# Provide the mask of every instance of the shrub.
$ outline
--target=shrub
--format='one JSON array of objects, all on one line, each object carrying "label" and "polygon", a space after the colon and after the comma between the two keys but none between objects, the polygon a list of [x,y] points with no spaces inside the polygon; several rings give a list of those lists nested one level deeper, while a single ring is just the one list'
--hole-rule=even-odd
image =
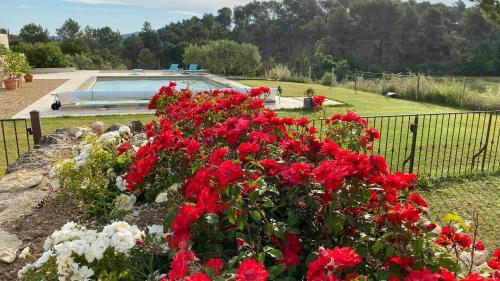
[{"label": "shrub", "polygon": [[[464,279],[471,269],[461,266],[460,260],[463,256],[473,259],[475,252],[485,249],[475,236],[469,237],[470,228],[459,216],[447,215],[441,229],[428,219],[428,204],[415,190],[416,176],[399,173],[391,174],[383,157],[369,153],[375,140],[379,138],[378,132],[367,127],[367,122],[353,112],[327,118],[324,134],[325,138],[318,138],[318,132],[307,118],[278,117],[275,112],[264,108],[262,96],[270,93],[269,88],[255,88],[246,95],[233,90],[219,90],[194,94],[188,90],[176,91],[172,82],[168,87],[163,87],[152,99],[148,107],[155,110],[160,120],[146,125],[147,139],[136,152],[129,146],[118,150],[132,154],[132,162],[124,178],[127,189],[139,198],[165,204],[168,214],[165,224],[170,258],[159,271],[169,273],[162,280],[410,280],[494,280],[493,274],[499,275],[500,249],[484,270],[482,279],[475,273]],[[324,99],[315,100],[315,107],[320,108]],[[126,280],[144,280],[148,277],[142,276]],[[146,273],[156,271],[132,267]]]},{"label": "shrub", "polygon": [[321,79],[321,84],[325,86],[334,86],[338,83],[337,82],[335,75],[330,72],[325,72]]},{"label": "shrub", "polygon": [[284,65],[279,64],[274,67],[266,74],[266,78],[281,81],[287,82],[306,83],[311,83],[312,81],[310,78],[301,76],[297,76],[293,74],[292,73],[288,68],[288,67]]},{"label": "shrub", "polygon": [[65,67],[69,65],[69,63],[62,52],[57,43],[53,42],[45,43],[37,42],[39,43],[21,43],[12,48],[18,52],[24,53],[26,56],[30,65],[34,67],[44,68],[55,67]]},{"label": "shrub", "polygon": [[104,227],[102,231],[91,230],[70,221],[59,230],[55,232],[45,241],[44,252],[36,261],[25,266],[18,274],[20,280],[38,281],[47,280],[141,280],[158,277],[158,273],[154,272],[152,268],[161,268],[161,261],[168,254],[163,246],[166,242],[163,228],[157,225],[151,226],[142,231],[136,226],[132,226],[125,222],[115,222]]},{"label": "shrub", "polygon": [[255,73],[261,65],[261,59],[258,48],[253,45],[245,43],[241,44],[230,40],[219,40],[215,41],[210,41],[204,45],[189,45],[184,51],[184,63],[189,64],[195,63],[204,68],[207,68],[209,72],[214,73],[228,75],[250,75]]},{"label": "shrub", "polygon": [[7,54],[0,59],[0,67],[3,71],[9,78],[13,78],[18,77],[25,73],[31,72],[30,67],[24,55],[20,53],[17,53],[9,50],[5,53]]},{"label": "shrub", "polygon": [[94,135],[87,136],[80,148],[78,154],[75,158],[64,161],[56,167],[56,178],[59,182],[62,193],[69,196],[79,208],[81,217],[85,220],[94,219],[105,222],[121,218],[132,211],[132,208],[136,200],[135,196],[128,194],[124,194],[125,189],[121,175],[125,173],[130,163],[130,152],[125,150],[134,149],[130,139],[128,127],[122,127],[120,131],[110,132],[99,137]]},{"label": "shrub", "polygon": [[[390,174],[385,160],[379,156],[366,154],[379,133],[367,127],[367,122],[352,112],[344,116],[336,115],[328,119],[324,139],[318,139],[308,119],[278,118],[274,112],[265,110],[259,97],[270,89],[253,89],[249,96],[233,91],[217,91],[195,95],[188,91],[176,91],[171,87],[164,87],[153,98],[149,107],[156,110],[161,119],[159,123],[150,123],[147,127],[148,142],[138,150],[126,178],[128,188],[132,193],[153,197],[164,192],[168,186],[182,186],[168,191],[167,206],[177,206],[169,209],[169,219],[166,225],[173,232],[168,241],[173,257],[169,274],[170,280],[180,280],[192,274],[215,276],[225,280],[229,279],[246,280],[242,272],[253,272],[258,280],[272,279],[343,280],[364,279],[387,280],[422,274],[433,274],[430,270],[445,275],[452,275],[461,271],[457,258],[449,252],[466,252],[473,248],[459,223],[448,221],[446,229],[458,234],[449,239],[447,230],[442,231],[443,243],[430,231],[433,227],[427,219],[427,202],[414,191],[416,175]],[[220,267],[225,269],[217,274],[208,269],[211,259],[221,259]]]},{"label": "shrub", "polygon": [[79,70],[92,70],[97,69],[97,67],[94,63],[93,60],[84,53],[80,54],[68,55],[66,55],[67,60],[71,63],[70,64]]}]

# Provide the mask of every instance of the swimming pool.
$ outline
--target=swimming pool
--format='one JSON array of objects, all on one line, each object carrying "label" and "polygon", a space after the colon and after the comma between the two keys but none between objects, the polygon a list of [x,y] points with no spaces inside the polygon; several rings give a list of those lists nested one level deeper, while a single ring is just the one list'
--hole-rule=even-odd
[{"label": "swimming pool", "polygon": [[90,90],[95,91],[114,91],[118,92],[127,91],[150,91],[154,93],[163,86],[168,85],[171,81],[177,83],[177,88],[179,89],[188,88],[195,92],[224,88],[224,85],[207,79],[200,78],[178,79],[159,78],[155,79],[140,78],[130,79],[100,79],[98,78]]}]

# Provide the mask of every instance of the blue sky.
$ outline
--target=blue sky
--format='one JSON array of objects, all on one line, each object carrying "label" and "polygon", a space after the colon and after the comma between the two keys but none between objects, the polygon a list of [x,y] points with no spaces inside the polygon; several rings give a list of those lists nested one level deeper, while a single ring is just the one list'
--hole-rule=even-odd
[{"label": "blue sky", "polygon": [[[53,36],[57,27],[61,26],[65,19],[70,17],[78,21],[82,27],[88,25],[94,27],[109,26],[123,33],[139,31],[144,21],[149,21],[154,28],[159,28],[173,21],[177,21],[194,16],[198,16],[208,12],[215,12],[223,6],[233,7],[251,2],[251,0],[0,0],[0,27],[8,28],[13,33],[17,33],[23,25],[32,22],[46,26]],[[449,4],[456,0],[442,0]]]}]

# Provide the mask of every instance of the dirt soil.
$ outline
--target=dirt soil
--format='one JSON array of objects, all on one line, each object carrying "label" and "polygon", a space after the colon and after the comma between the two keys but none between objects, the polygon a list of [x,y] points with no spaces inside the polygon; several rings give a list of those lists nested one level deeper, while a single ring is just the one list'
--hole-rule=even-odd
[{"label": "dirt soil", "polygon": [[11,117],[28,106],[32,104],[42,97],[46,95],[68,80],[45,79],[41,80],[36,80],[36,78],[33,82],[29,83],[24,82],[22,87],[16,90],[9,91],[4,88],[0,88],[0,118],[9,118]]},{"label": "dirt soil", "polygon": [[[24,217],[17,222],[6,226],[1,226],[10,233],[15,233],[19,239],[23,241],[23,247],[29,246],[31,254],[35,253],[38,257],[43,251],[43,246],[47,237],[60,228],[69,221],[77,221],[77,208],[66,198],[59,197],[48,199],[40,203],[35,211],[31,215]],[[3,281],[17,280],[17,273],[27,262],[33,262],[33,260],[26,260],[18,258],[11,264],[0,263],[0,280]]]}]

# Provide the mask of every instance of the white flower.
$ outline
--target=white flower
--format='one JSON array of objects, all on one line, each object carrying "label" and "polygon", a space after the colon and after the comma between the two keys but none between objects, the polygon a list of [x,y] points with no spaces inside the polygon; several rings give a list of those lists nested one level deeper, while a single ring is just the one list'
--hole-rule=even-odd
[{"label": "white flower", "polygon": [[163,192],[159,194],[158,194],[155,200],[156,203],[162,203],[167,201],[168,199],[168,192]]},{"label": "white flower", "polygon": [[103,233],[108,235],[110,236],[117,232],[123,232],[130,231],[131,226],[126,222],[120,221],[119,222],[115,222],[111,224],[104,227],[103,232]]},{"label": "white flower", "polygon": [[116,185],[120,191],[125,191],[127,188],[127,183],[123,176],[120,176],[116,177]]},{"label": "white flower", "polygon": [[26,273],[30,270],[34,268],[35,267],[31,264],[28,264],[24,266],[18,273],[18,279],[22,279]]},{"label": "white flower", "polygon": [[83,266],[81,267],[75,271],[73,271],[73,275],[71,278],[72,281],[86,281],[91,280],[90,278],[94,275],[94,271],[90,268],[86,266]]},{"label": "white flower", "polygon": [[118,131],[121,134],[127,134],[127,135],[131,133],[131,129],[127,126],[121,126]]},{"label": "white flower", "polygon": [[101,134],[100,140],[101,142],[110,143],[115,141],[120,135],[118,132],[114,131],[106,133],[102,135]]},{"label": "white flower", "polygon": [[82,256],[87,250],[90,246],[89,243],[83,240],[73,240],[75,241],[70,241],[68,244],[68,246],[71,251],[79,256]]},{"label": "white flower", "polygon": [[173,192],[177,192],[181,186],[181,184],[180,183],[176,183],[172,185],[169,187],[169,190]]},{"label": "white flower", "polygon": [[95,258],[95,259],[100,260],[103,256],[104,252],[106,251],[110,244],[110,239],[103,235],[96,240],[91,245],[89,257],[87,257],[87,252],[86,254],[86,258],[87,260]]},{"label": "white flower", "polygon": [[117,251],[123,253],[127,252],[129,250],[134,247],[136,242],[132,235],[132,233],[127,231],[128,232],[118,232],[113,235],[111,239],[111,244],[115,249]]},{"label": "white flower", "polygon": [[30,249],[28,245],[27,247],[25,247],[19,255],[19,258],[24,259],[26,259],[29,254],[30,254]]},{"label": "white flower", "polygon": [[149,234],[162,237],[164,236],[164,230],[163,225],[150,225],[152,226],[148,226],[148,228]]},{"label": "white flower", "polygon": [[53,254],[54,253],[50,250],[45,252],[41,255],[41,256],[33,265],[35,268],[39,268],[40,267],[48,261],[49,259]]},{"label": "white flower", "polygon": [[133,195],[120,194],[115,200],[115,207],[121,210],[128,211],[132,210],[135,203],[137,199],[135,199],[137,198]]}]

